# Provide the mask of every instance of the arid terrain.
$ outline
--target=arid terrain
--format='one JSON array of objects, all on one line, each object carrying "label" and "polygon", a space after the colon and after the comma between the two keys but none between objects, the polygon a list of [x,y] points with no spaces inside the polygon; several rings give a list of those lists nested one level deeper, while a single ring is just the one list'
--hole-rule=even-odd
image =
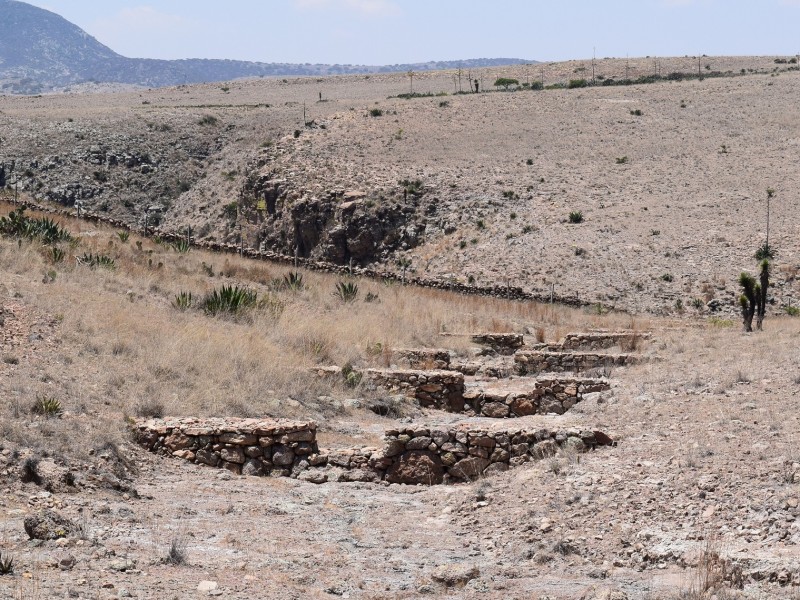
[{"label": "arid terrain", "polygon": [[[800,598],[800,460],[797,449],[800,321],[795,318],[797,268],[793,154],[800,130],[795,98],[800,74],[769,58],[700,58],[700,70],[736,75],[638,85],[454,95],[454,72],[415,75],[414,92],[450,95],[389,99],[410,90],[408,75],[249,81],[109,94],[0,98],[0,156],[6,188],[0,201],[0,382],[0,598],[484,598],[560,600]],[[254,463],[222,446],[149,453],[133,430],[163,425],[162,417],[314,420],[318,447],[283,463],[249,441],[246,452],[274,470],[269,477],[239,475]],[[352,265],[480,286],[507,286],[584,301],[584,307],[503,300],[260,261],[165,241],[190,227],[193,240],[241,244],[334,265]],[[777,250],[764,333],[743,334],[738,310],[738,273],[758,270],[754,252],[764,239],[767,189],[772,188],[770,242]],[[372,463],[393,458],[388,446],[355,466],[353,449],[378,448],[403,438],[403,456],[447,466],[444,485],[395,483]],[[412,366],[414,377],[460,376],[463,388],[456,411],[429,401],[437,385],[385,386],[376,377],[407,372],[405,349],[445,349],[446,367],[427,358]],[[597,60],[595,78],[697,72],[697,58]],[[485,89],[499,76],[534,82],[545,71],[545,86],[591,76],[591,60],[478,72]],[[29,210],[30,219],[54,218],[59,234],[35,233],[15,211],[14,197],[37,205],[123,220],[131,229]],[[239,311],[216,310],[207,300],[223,286],[237,286],[256,295]],[[600,337],[622,331],[621,343],[583,351],[567,345],[571,333]],[[534,399],[541,411],[510,402],[516,393],[554,378]],[[511,351],[473,334],[518,334]],[[434,441],[441,431],[470,432],[468,444]],[[212,450],[225,457],[216,470],[199,459]],[[535,356],[552,360],[556,374],[530,366]],[[482,469],[459,479],[466,461]],[[587,380],[603,391],[574,392]],[[411,481],[425,465],[399,473]],[[576,430],[588,442],[564,443]]]}]

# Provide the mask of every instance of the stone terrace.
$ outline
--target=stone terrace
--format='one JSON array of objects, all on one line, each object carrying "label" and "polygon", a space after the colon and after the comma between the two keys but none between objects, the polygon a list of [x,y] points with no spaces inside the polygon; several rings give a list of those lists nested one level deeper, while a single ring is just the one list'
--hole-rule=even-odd
[{"label": "stone terrace", "polygon": [[173,418],[164,420],[138,421],[135,429],[138,442],[149,450],[200,464],[227,469],[236,474],[255,476],[287,476],[317,483],[332,481],[364,481],[428,485],[466,481],[504,471],[531,461],[563,454],[570,455],[592,450],[599,446],[614,445],[613,440],[603,432],[577,428],[535,429],[516,428],[495,430],[474,423],[436,429],[419,426],[386,431],[384,448],[356,448],[319,452],[316,441],[316,424],[312,422],[273,421],[250,419],[213,419]]}]

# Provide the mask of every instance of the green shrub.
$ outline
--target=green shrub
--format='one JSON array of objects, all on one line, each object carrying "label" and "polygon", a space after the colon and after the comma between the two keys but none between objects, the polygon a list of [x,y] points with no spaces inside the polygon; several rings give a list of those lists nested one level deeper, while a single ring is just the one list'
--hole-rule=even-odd
[{"label": "green shrub", "polygon": [[569,81],[568,86],[567,84],[568,89],[583,88],[588,87],[588,81],[585,79],[575,79]]},{"label": "green shrub", "polygon": [[203,310],[208,314],[214,316],[221,314],[237,315],[244,311],[255,307],[257,303],[257,293],[247,288],[236,285],[227,286],[223,285],[220,288],[213,290],[204,297],[201,303]]},{"label": "green shrub", "polygon": [[372,117],[380,117],[384,114],[382,109],[378,108],[373,108],[369,111],[369,115]]},{"label": "green shrub", "polygon": [[630,161],[629,160],[628,156],[624,156],[620,157],[617,157],[616,160],[616,164],[626,164]]},{"label": "green shrub", "polygon": [[660,278],[665,282],[672,282],[674,279],[673,275],[668,273],[664,273],[666,274],[662,274]]},{"label": "green shrub", "polygon": [[635,109],[630,111],[630,114],[634,116],[643,116],[643,113],[641,109]]},{"label": "green shrub", "polygon": [[784,310],[788,316],[795,317],[800,316],[800,308],[793,306],[786,306],[785,305]]},{"label": "green shrub", "polygon": [[494,83],[494,87],[502,87],[507,91],[511,85],[518,87],[519,85],[519,80],[511,78],[506,78],[502,77],[497,79]]},{"label": "green shrub", "polygon": [[130,233],[127,231],[118,231],[117,234],[119,238],[122,243],[127,243],[129,239]]},{"label": "green shrub", "polygon": [[347,281],[341,281],[336,284],[335,288],[334,295],[344,302],[347,303],[355,301],[359,292],[359,288],[356,283]]},{"label": "green shrub", "polygon": [[568,217],[570,223],[574,224],[578,224],[584,222],[584,216],[582,211],[571,211]]}]

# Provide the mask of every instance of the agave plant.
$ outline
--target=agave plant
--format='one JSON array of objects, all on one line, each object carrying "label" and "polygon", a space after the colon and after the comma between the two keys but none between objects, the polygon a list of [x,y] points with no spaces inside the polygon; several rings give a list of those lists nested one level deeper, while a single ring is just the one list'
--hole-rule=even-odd
[{"label": "agave plant", "polygon": [[190,249],[190,245],[187,239],[180,239],[172,244],[173,249],[177,252],[182,253],[188,253]]},{"label": "agave plant", "polygon": [[341,281],[336,284],[334,295],[344,302],[347,303],[355,301],[359,292],[359,288],[356,283],[348,281]]},{"label": "agave plant", "polygon": [[212,315],[222,314],[226,313],[235,315],[245,310],[255,307],[257,303],[257,293],[247,288],[236,285],[226,286],[224,285],[219,288],[214,290],[206,295],[201,304],[203,309],[207,314]]},{"label": "agave plant", "polygon": [[84,253],[82,257],[78,258],[78,262],[92,268],[100,267],[112,270],[116,267],[114,259],[106,255],[88,253]]},{"label": "agave plant", "polygon": [[52,264],[58,264],[64,261],[66,254],[63,249],[56,246],[52,246],[47,253],[47,257]]},{"label": "agave plant", "polygon": [[172,303],[173,307],[181,311],[185,311],[189,309],[193,306],[194,300],[193,296],[191,292],[185,292],[183,291],[176,295]]},{"label": "agave plant", "polygon": [[293,291],[298,291],[303,289],[303,277],[302,273],[298,272],[291,272],[283,277],[282,286],[286,289]]},{"label": "agave plant", "polygon": [[60,417],[63,411],[61,403],[57,398],[49,396],[38,396],[32,407],[32,412],[49,418],[53,418]]},{"label": "agave plant", "polygon": [[10,575],[14,573],[13,558],[7,556],[4,559],[0,552],[0,576]]},{"label": "agave plant", "polygon": [[38,239],[47,245],[63,242],[72,241],[72,235],[50,218],[32,218],[25,215],[25,207],[20,207],[5,217],[0,218],[0,233],[10,236],[29,239]]},{"label": "agave plant", "polygon": [[117,234],[119,238],[122,243],[127,243],[129,239],[130,233],[127,231],[118,231]]}]

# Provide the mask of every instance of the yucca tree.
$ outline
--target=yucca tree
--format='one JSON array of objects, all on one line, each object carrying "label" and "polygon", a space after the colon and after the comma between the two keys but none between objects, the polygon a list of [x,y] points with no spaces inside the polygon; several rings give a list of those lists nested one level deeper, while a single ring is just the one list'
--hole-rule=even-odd
[{"label": "yucca tree", "polygon": [[740,274],[739,283],[742,288],[743,292],[740,298],[740,304],[742,312],[743,324],[745,332],[753,332],[752,324],[754,316],[756,317],[756,326],[757,330],[762,330],[766,307],[769,282],[770,263],[766,259],[761,262],[761,271],[759,277],[759,282],[750,274],[743,272]]}]

